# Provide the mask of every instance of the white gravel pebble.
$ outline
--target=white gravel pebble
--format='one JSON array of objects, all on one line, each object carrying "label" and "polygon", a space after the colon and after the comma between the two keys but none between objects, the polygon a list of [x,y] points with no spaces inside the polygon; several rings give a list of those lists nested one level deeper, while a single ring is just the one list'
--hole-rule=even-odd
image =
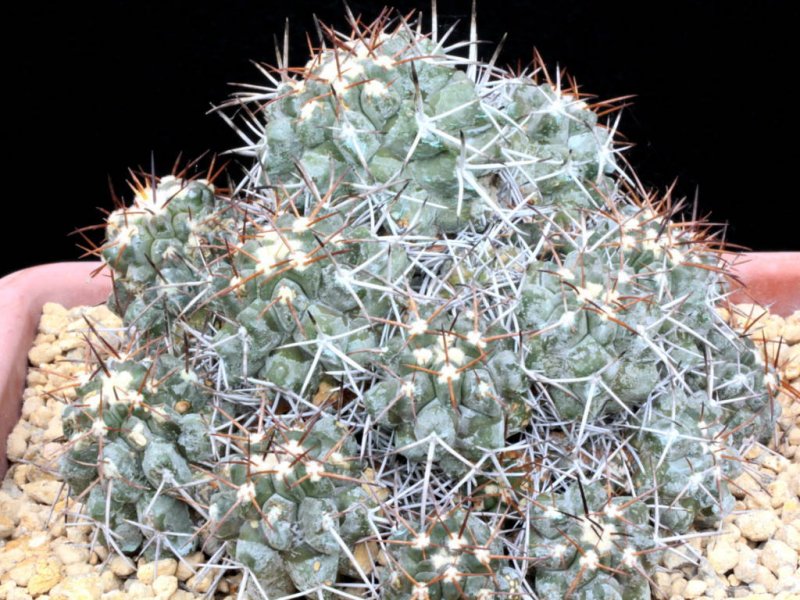
[{"label": "white gravel pebble", "polygon": [[781,523],[779,518],[770,510],[753,510],[740,515],[736,519],[736,523],[744,537],[751,541],[759,542],[768,540],[777,530]]},{"label": "white gravel pebble", "polygon": [[152,586],[154,591],[159,599],[160,600],[167,600],[178,588],[178,578],[173,575],[159,575],[153,582]]},{"label": "white gravel pebble", "polygon": [[798,561],[798,556],[796,552],[784,542],[774,539],[770,539],[764,546],[761,553],[761,563],[777,576],[783,567],[788,567],[793,571],[797,569]]},{"label": "white gravel pebble", "polygon": [[138,567],[137,574],[138,580],[149,585],[153,583],[156,577],[164,575],[171,576],[175,575],[177,567],[177,560],[170,558],[143,564]]},{"label": "white gravel pebble", "polygon": [[723,538],[711,543],[708,552],[708,560],[715,572],[721,575],[729,571],[735,567],[739,559],[739,554],[734,544]]}]

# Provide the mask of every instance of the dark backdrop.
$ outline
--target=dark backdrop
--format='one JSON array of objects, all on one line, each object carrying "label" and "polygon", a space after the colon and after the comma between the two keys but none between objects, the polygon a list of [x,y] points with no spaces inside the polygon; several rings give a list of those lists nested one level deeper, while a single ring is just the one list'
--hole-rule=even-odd
[{"label": "dark backdrop", "polygon": [[[149,166],[152,152],[158,173],[167,173],[179,152],[193,158],[206,150],[221,151],[236,144],[236,137],[216,115],[205,115],[211,104],[225,99],[232,89],[227,82],[261,82],[249,59],[274,63],[273,35],[281,36],[285,17],[291,18],[292,64],[303,65],[307,57],[305,31],[313,31],[312,13],[342,29],[346,27],[340,2],[200,1],[189,2],[106,0],[102,3],[30,2],[4,9],[6,33],[15,32],[23,41],[12,46],[5,36],[3,143],[6,153],[0,274],[40,262],[76,259],[80,254],[72,229],[100,222],[99,207],[112,207],[108,183],[124,193],[128,167]],[[795,62],[789,63],[798,21],[789,1],[744,2],[671,0],[658,2],[478,0],[479,38],[496,43],[505,31],[509,33],[500,64],[529,63],[535,45],[549,65],[565,65],[585,91],[607,98],[636,93],[635,104],[624,111],[621,132],[638,145],[627,154],[645,183],[661,190],[677,179],[677,195],[692,197],[698,189],[700,207],[718,222],[728,222],[728,241],[759,249],[800,249],[795,225],[787,213],[797,203],[796,98],[788,89],[797,77]],[[440,22],[446,26],[462,17],[461,34],[467,34],[469,0],[439,2]],[[371,19],[382,5],[352,0],[352,11]],[[399,0],[394,5],[404,11],[417,7],[428,13],[428,2]],[[488,59],[494,46],[487,43],[480,55]]]}]

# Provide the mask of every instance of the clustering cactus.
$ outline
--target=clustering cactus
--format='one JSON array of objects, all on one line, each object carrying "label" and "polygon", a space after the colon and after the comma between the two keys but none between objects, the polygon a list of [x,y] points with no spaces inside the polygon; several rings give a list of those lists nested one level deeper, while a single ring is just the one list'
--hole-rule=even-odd
[{"label": "clustering cactus", "polygon": [[69,446],[61,471],[109,546],[129,554],[182,556],[203,548],[213,565],[248,573],[241,590],[266,597],[477,598],[648,598],[650,572],[660,553],[696,523],[716,521],[731,505],[725,482],[736,473],[741,444],[767,435],[777,415],[766,388],[778,382],[713,310],[725,296],[716,241],[695,223],[680,222],[669,198],[654,199],[620,159],[611,103],[589,104],[576,89],[540,66],[516,74],[477,60],[476,40],[452,41],[438,31],[434,10],[433,27],[385,12],[369,26],[353,19],[349,36],[320,26],[322,46],[303,69],[290,69],[285,55],[263,89],[251,89],[225,106],[244,141],[238,152],[253,159],[243,180],[222,191],[205,179],[170,176],[139,185],[134,205],[112,212],[100,253],[115,277],[110,305],[123,314],[130,344],[81,383],[79,400],[63,414]]}]

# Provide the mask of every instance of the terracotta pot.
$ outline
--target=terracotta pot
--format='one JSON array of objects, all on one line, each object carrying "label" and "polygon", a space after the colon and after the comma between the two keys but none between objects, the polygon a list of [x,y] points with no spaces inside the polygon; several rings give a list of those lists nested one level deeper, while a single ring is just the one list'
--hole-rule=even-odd
[{"label": "terracotta pot", "polygon": [[98,262],[66,262],[41,265],[18,271],[0,279],[0,478],[7,470],[6,453],[7,438],[19,417],[22,397],[28,364],[27,354],[35,336],[43,305],[47,302],[56,302],[68,307],[99,304],[107,299],[111,290],[111,279],[107,273],[91,274],[102,265]]},{"label": "terracotta pot", "polygon": [[752,253],[730,254],[726,256],[731,264],[736,276],[746,287],[740,287],[732,294],[731,299],[734,303],[753,302],[769,308],[772,313],[787,316],[800,309],[800,252],[760,252]]},{"label": "terracotta pot", "polygon": [[[47,264],[19,271],[0,279],[0,478],[7,469],[6,456],[7,437],[19,417],[21,395],[24,388],[27,366],[27,354],[35,335],[43,304],[48,301],[57,302],[67,307],[98,304],[106,300],[111,290],[110,276],[104,271],[91,278],[91,273],[101,267],[99,262],[72,262]],[[727,256],[738,281],[732,282],[739,288],[732,296],[733,302],[755,302],[769,307],[774,312],[785,316],[800,308],[800,252],[772,252],[768,253],[747,253]],[[746,286],[746,291],[740,287],[740,282]]]}]

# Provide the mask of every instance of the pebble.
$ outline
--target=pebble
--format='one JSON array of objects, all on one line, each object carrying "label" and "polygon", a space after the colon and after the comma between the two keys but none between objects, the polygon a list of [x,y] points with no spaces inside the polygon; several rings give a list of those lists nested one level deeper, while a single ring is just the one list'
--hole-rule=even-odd
[{"label": "pebble", "polygon": [[[6,514],[0,513],[0,539],[4,539],[10,537],[13,532],[15,528],[15,524],[13,520],[8,516]],[[4,506],[1,510],[5,513]]]},{"label": "pebble", "polygon": [[[778,586],[778,582],[776,578],[767,567],[760,565],[758,567],[758,573],[756,577],[756,585],[763,586],[764,591],[771,593],[776,593]],[[754,586],[750,586],[755,591],[759,591]]]},{"label": "pebble", "polygon": [[153,590],[159,599],[167,600],[178,588],[178,578],[173,575],[159,575],[152,583]]},{"label": "pebble", "polygon": [[797,498],[792,498],[784,502],[782,509],[781,519],[784,524],[791,524],[800,519],[800,500]]},{"label": "pebble", "polygon": [[175,574],[177,567],[177,560],[169,558],[142,564],[138,567],[137,574],[137,578],[142,582],[149,585],[153,583],[154,579],[158,576],[165,575],[171,576]]},{"label": "pebble", "polygon": [[17,584],[17,586],[23,587],[27,587],[29,580],[32,578],[36,571],[36,563],[35,559],[28,558],[8,571],[7,576]]},{"label": "pebble", "polygon": [[100,578],[102,587],[104,593],[112,591],[119,589],[120,581],[118,577],[110,570],[105,570],[100,574]]},{"label": "pebble", "polygon": [[10,434],[7,440],[7,455],[10,460],[18,460],[22,458],[27,448],[26,438],[22,434],[15,431]]},{"label": "pebble", "polygon": [[62,489],[64,487],[62,482],[53,480],[39,480],[21,487],[27,495],[37,502],[48,506],[54,504]]},{"label": "pebble", "polygon": [[114,556],[109,563],[109,567],[114,574],[119,577],[124,578],[130,575],[136,571],[136,567],[131,560],[121,556]]},{"label": "pebble", "polygon": [[697,598],[703,595],[707,589],[708,585],[705,581],[701,580],[693,579],[688,582],[683,590],[683,594],[685,598]]},{"label": "pebble", "polygon": [[736,523],[744,537],[751,541],[764,541],[769,539],[775,532],[780,524],[780,520],[772,511],[766,510],[753,510],[740,515],[736,519]]},{"label": "pebble", "polygon": [[800,552],[800,530],[796,527],[792,525],[783,525],[775,534],[774,539],[781,541],[785,543],[796,552]]},{"label": "pebble", "polygon": [[216,574],[217,573],[209,571],[201,577],[199,573],[193,576],[186,581],[186,585],[188,589],[202,594],[209,590]]},{"label": "pebble", "polygon": [[60,566],[56,560],[50,559],[39,559],[36,564],[36,568],[35,572],[28,582],[28,593],[35,597],[48,592],[57,584],[61,581]]},{"label": "pebble", "polygon": [[751,583],[755,581],[758,574],[758,554],[746,544],[742,544],[738,550],[738,561],[734,569],[734,575],[742,582],[747,583]]},{"label": "pebble", "polygon": [[715,572],[721,575],[734,568],[739,560],[739,554],[735,546],[731,542],[724,538],[715,541],[711,544],[708,553],[708,560]]},{"label": "pebble", "polygon": [[791,499],[791,494],[788,482],[783,479],[776,479],[767,486],[767,491],[771,498],[771,506],[774,508],[780,508],[786,501]]},{"label": "pebble", "polygon": [[28,358],[31,364],[42,367],[50,363],[60,354],[60,350],[58,347],[51,344],[39,344],[31,348],[28,354]]},{"label": "pebble", "polygon": [[770,539],[764,546],[761,553],[761,563],[770,570],[773,574],[778,575],[780,569],[786,566],[791,567],[792,570],[796,570],[798,563],[798,553],[785,543],[776,539]]},{"label": "pebble", "polygon": [[185,557],[183,560],[179,561],[176,571],[176,575],[179,581],[186,581],[191,577],[196,574],[200,567],[205,561],[205,557],[202,552],[196,552]]},{"label": "pebble", "polygon": [[53,551],[61,562],[66,565],[70,565],[74,563],[85,562],[89,557],[89,550],[71,544],[58,544],[57,546],[53,546]]},{"label": "pebble", "polygon": [[130,598],[147,598],[151,597],[153,593],[152,586],[149,585],[135,579],[133,580],[127,580],[124,585],[123,588],[127,593]]}]

